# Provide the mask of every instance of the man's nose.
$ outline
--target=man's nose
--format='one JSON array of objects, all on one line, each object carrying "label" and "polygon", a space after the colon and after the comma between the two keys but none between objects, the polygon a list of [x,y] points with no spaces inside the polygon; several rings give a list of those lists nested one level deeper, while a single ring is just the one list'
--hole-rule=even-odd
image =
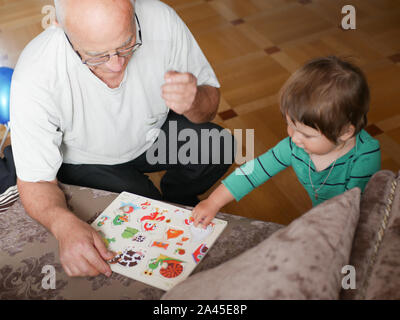
[{"label": "man's nose", "polygon": [[114,72],[118,72],[122,71],[125,60],[125,58],[121,57],[118,56],[118,55],[115,55],[111,56],[109,61],[106,64],[107,68],[111,71]]}]

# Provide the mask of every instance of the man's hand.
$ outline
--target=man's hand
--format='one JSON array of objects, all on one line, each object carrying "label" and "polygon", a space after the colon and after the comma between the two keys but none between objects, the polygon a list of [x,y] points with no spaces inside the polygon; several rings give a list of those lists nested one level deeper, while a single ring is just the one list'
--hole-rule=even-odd
[{"label": "man's hand", "polygon": [[193,107],[197,92],[197,78],[193,74],[189,73],[181,73],[174,71],[169,71],[164,75],[165,83],[162,87],[162,97],[165,101],[167,106],[177,114],[184,114],[190,111]]},{"label": "man's hand", "polygon": [[108,251],[102,239],[92,227],[86,223],[75,217],[69,217],[59,222],[55,228],[54,233],[59,242],[60,260],[63,267],[68,276],[96,276],[102,273],[109,277],[112,272],[110,267],[104,260],[112,259],[114,255],[112,252]]},{"label": "man's hand", "polygon": [[28,182],[17,179],[18,188],[21,200],[28,214],[33,218],[49,229],[59,242],[59,252],[61,264],[68,276],[97,276],[100,272],[110,277],[111,273],[111,269],[105,261],[113,258],[114,254],[108,251],[102,239],[92,227],[77,217],[68,209],[64,193],[58,186],[58,180],[35,182]]}]

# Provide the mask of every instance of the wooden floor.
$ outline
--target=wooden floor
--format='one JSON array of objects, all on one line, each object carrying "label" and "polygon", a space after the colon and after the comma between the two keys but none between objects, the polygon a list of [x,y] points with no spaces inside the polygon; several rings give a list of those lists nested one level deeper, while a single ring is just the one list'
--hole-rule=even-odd
[{"label": "wooden floor", "polygon": [[[319,56],[333,54],[349,58],[362,67],[366,74],[371,88],[372,100],[367,131],[380,141],[382,149],[382,168],[397,171],[400,167],[400,0],[196,0],[164,0],[177,11],[194,35],[216,72],[221,84],[222,100],[215,122],[231,130],[235,128],[255,130],[254,155],[260,155],[286,136],[286,129],[281,117],[277,101],[277,92],[288,77],[307,60]],[[291,169],[287,169],[237,203],[228,204],[223,211],[253,218],[287,224],[310,208],[311,202]],[[21,51],[28,41],[42,31],[41,23],[42,17],[41,8],[52,1],[30,0],[0,0],[0,66],[14,67]],[[341,8],[347,4],[352,4],[356,9],[356,30],[342,30],[340,26],[342,17]],[[161,174],[154,174],[152,178],[157,184]]]}]

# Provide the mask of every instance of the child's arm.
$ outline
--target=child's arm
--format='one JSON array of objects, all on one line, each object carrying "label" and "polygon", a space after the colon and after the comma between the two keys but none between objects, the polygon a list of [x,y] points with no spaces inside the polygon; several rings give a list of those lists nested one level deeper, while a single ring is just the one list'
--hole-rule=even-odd
[{"label": "child's arm", "polygon": [[220,210],[224,206],[235,199],[233,196],[225,186],[222,183],[218,188],[214,190],[208,198],[202,201],[194,208],[192,212],[194,220],[194,225],[197,227],[200,222],[205,228],[207,226]]},{"label": "child's arm", "polygon": [[290,165],[291,165],[291,159],[292,143],[289,137],[280,142],[273,148],[262,155],[246,163],[238,168],[225,179],[223,180],[223,184],[218,187],[207,199],[199,203],[193,210],[193,216],[195,220],[195,227],[202,221],[202,226],[207,226],[221,208],[228,203],[233,200],[239,201],[243,197],[257,187],[264,183],[270,178]]}]

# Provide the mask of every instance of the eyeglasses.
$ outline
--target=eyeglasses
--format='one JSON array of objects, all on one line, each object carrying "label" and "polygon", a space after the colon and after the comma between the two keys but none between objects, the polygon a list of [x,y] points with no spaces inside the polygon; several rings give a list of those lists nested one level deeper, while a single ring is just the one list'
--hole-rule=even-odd
[{"label": "eyeglasses", "polygon": [[[82,58],[78,51],[75,50],[75,51],[81,59],[83,63],[83,64],[87,65],[91,67],[98,66],[100,65],[108,62],[112,56],[117,55],[119,56],[117,57],[127,57],[132,55],[142,44],[141,28],[140,25],[137,15],[135,13],[135,18],[137,22],[138,28],[139,41],[134,44],[134,45],[124,48],[115,49],[116,52],[113,54],[107,54],[97,57],[91,58],[84,60]],[[69,39],[67,35],[66,36],[72,47],[74,47],[73,46]]]}]

